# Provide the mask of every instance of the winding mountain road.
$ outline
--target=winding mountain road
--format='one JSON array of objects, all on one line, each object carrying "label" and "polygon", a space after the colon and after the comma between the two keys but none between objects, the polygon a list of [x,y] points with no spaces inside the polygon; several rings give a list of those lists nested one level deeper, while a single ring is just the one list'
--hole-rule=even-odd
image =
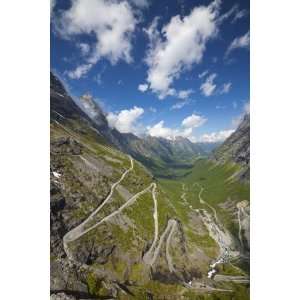
[{"label": "winding mountain road", "polygon": [[[165,239],[169,231],[169,235],[172,234],[172,230],[174,226],[176,226],[177,223],[176,220],[172,219],[171,218],[168,222],[167,226],[164,231],[160,237],[157,247],[153,250],[147,252],[144,257],[144,262],[149,265],[152,266],[155,262],[159,254],[161,246]],[[172,260],[169,254],[170,253],[166,253],[168,262],[172,262]],[[152,254],[153,252],[153,256]]]},{"label": "winding mountain road", "polygon": [[250,218],[249,214],[247,213],[245,209],[247,205],[247,201],[242,201],[238,203],[237,204],[236,206],[238,211],[237,212],[238,221],[239,229],[238,235],[242,248],[244,248],[244,241],[242,235],[242,230],[245,229],[245,220],[249,222],[249,218]]},{"label": "winding mountain road", "polygon": [[[68,244],[78,239],[89,232],[94,229],[98,226],[120,213],[127,207],[134,203],[138,197],[147,192],[152,190],[152,195],[154,206],[154,211],[153,215],[154,221],[154,238],[151,246],[147,253],[144,255],[143,259],[146,264],[152,266],[156,260],[158,256],[163,242],[167,236],[166,249],[166,254],[168,265],[170,272],[174,272],[175,270],[173,266],[172,259],[169,253],[169,249],[172,235],[173,235],[177,222],[172,219],[169,220],[167,226],[165,230],[158,241],[158,215],[156,192],[157,187],[156,183],[151,183],[148,187],[134,195],[119,208],[103,218],[92,226],[85,228],[87,224],[92,221],[94,217],[104,206],[111,198],[116,188],[130,171],[132,171],[134,167],[134,163],[133,159],[129,156],[131,164],[130,168],[125,171],[124,172],[118,181],[114,183],[111,187],[109,195],[105,199],[84,221],[64,235],[63,239],[63,243],[65,251],[70,260],[72,257]],[[157,241],[158,245],[156,247]],[[169,234],[167,238],[168,232]]]},{"label": "winding mountain road", "polygon": [[249,277],[245,276],[237,276],[223,275],[217,274],[216,276],[215,274],[214,280],[218,282],[222,282],[229,281],[239,283],[249,283]]},{"label": "winding mountain road", "polygon": [[155,185],[155,183],[151,183],[148,187],[131,197],[129,200],[116,210],[92,226],[82,232],[76,239],[92,230],[103,223],[103,222],[107,221],[116,215],[120,213],[127,207],[134,203],[137,198],[143,194],[151,190]]},{"label": "winding mountain road", "polygon": [[171,239],[175,229],[177,225],[177,223],[176,221],[174,225],[172,225],[172,226],[166,242],[166,257],[168,265],[169,270],[171,273],[175,272],[175,269],[173,265],[173,261],[169,251]]},{"label": "winding mountain road", "polygon": [[[102,203],[98,206],[96,210],[92,212],[90,216],[77,226],[64,235],[63,240],[64,248],[67,255],[71,257],[68,247],[68,243],[74,241],[79,238],[86,233],[95,228],[98,223],[96,224],[90,228],[85,230],[84,227],[102,208],[110,199],[112,196],[114,191],[117,186],[125,177],[129,172],[133,170],[134,164],[134,163],[133,159],[129,156],[131,164],[130,168],[126,170],[125,170],[120,179],[111,186],[111,189],[109,194]],[[127,200],[130,201],[131,199]],[[103,218],[102,221],[104,220]]]},{"label": "winding mountain road", "polygon": [[173,266],[171,255],[169,253],[170,241],[177,223],[175,220],[171,219],[168,222],[168,224],[165,230],[161,236],[158,243],[158,245],[155,249],[158,239],[158,211],[157,207],[156,188],[157,187],[155,183],[154,182],[154,187],[152,191],[152,195],[154,204],[154,211],[153,215],[154,221],[154,238],[151,246],[148,251],[144,254],[143,259],[144,263],[151,266],[155,263],[156,260],[163,242],[164,241],[167,234],[169,231],[169,234],[167,238],[166,247],[166,256],[170,272],[174,272],[175,270]]},{"label": "winding mountain road", "polygon": [[154,234],[154,238],[151,246],[144,256],[143,259],[146,264],[151,264],[151,259],[150,257],[157,242],[158,238],[158,211],[157,206],[156,189],[156,185],[155,183],[155,187],[152,193],[153,200],[154,204],[154,211],[153,215],[154,221],[154,229],[155,227]]},{"label": "winding mountain road", "polygon": [[242,231],[241,218],[241,210],[242,209],[238,208],[238,218],[239,230],[238,234],[239,238],[242,248],[244,247],[243,242],[241,231]]},{"label": "winding mountain road", "polygon": [[[154,212],[153,214],[155,231],[154,232],[154,238],[151,246],[148,251],[144,254],[143,259],[144,263],[151,266],[155,263],[156,260],[163,242],[164,241],[167,234],[169,231],[169,233],[166,244],[166,256],[170,272],[174,272],[175,270],[173,266],[172,259],[169,253],[169,247],[171,239],[173,233],[177,223],[175,220],[171,219],[168,221],[168,225],[158,241],[158,212],[157,207],[156,189],[156,185],[154,182],[154,187],[152,191],[152,195],[154,204]],[[157,243],[157,240],[158,244],[156,248],[155,247]]]},{"label": "winding mountain road", "polygon": [[154,187],[152,191],[152,195],[154,206],[154,211],[153,215],[154,221],[154,238],[151,246],[148,251],[144,254],[143,259],[144,263],[148,265],[152,266],[156,260],[165,237],[169,230],[170,230],[170,232],[167,239],[166,250],[166,255],[168,264],[170,271],[171,272],[175,271],[174,267],[173,266],[172,259],[169,253],[169,246],[172,234],[173,234],[175,226],[176,226],[176,221],[172,219],[168,221],[168,224],[165,230],[161,236],[158,243],[158,245],[155,249],[156,244],[157,244],[159,232],[158,227],[158,212],[157,205],[156,190],[157,186],[154,182]]},{"label": "winding mountain road", "polygon": [[184,183],[182,183],[182,193],[180,197],[182,200],[182,202],[179,202],[183,205],[188,206],[188,203],[186,199],[186,188]]},{"label": "winding mountain road", "polygon": [[[69,243],[76,240],[123,211],[127,207],[134,203],[138,197],[147,192],[151,191],[154,205],[153,220],[154,218],[154,238],[151,246],[143,257],[144,263],[152,267],[158,257],[164,242],[166,242],[166,257],[167,263],[170,273],[176,273],[170,253],[170,246],[173,234],[177,226],[177,220],[173,219],[169,219],[165,229],[159,239],[158,216],[158,205],[156,195],[157,184],[153,182],[147,187],[133,196],[116,210],[103,218],[92,226],[86,226],[111,198],[116,188],[124,179],[128,173],[132,171],[134,167],[134,160],[129,156],[131,165],[128,169],[124,171],[119,180],[112,184],[109,194],[101,204],[80,224],[65,234],[63,238],[63,243],[65,251],[69,259],[73,260],[69,247]],[[218,225],[218,219],[216,211],[213,207],[204,201],[201,196],[204,189],[202,186],[199,195],[199,200],[201,204],[205,204],[213,213],[213,217],[204,209],[200,210],[203,211],[202,218],[212,238],[219,244],[221,252],[217,261],[210,265],[211,268],[209,274],[216,271],[215,270],[216,265],[225,262],[228,257],[228,250],[230,242],[225,235],[226,235]],[[219,275],[215,275],[216,281],[224,281],[247,282],[247,278]],[[182,198],[186,203],[185,194],[185,186],[183,185],[183,191]],[[243,208],[239,208],[238,212],[239,216],[240,229],[241,227],[240,213]],[[203,289],[212,289],[211,287],[207,286]],[[245,211],[241,213],[247,214]]]}]

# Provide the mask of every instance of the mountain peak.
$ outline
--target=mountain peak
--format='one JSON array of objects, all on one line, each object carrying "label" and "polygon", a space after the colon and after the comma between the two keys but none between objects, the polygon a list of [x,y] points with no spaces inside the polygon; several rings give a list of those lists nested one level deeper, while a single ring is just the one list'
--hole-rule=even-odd
[{"label": "mountain peak", "polygon": [[104,114],[101,108],[97,102],[94,99],[90,93],[84,93],[79,99],[79,104],[82,108],[83,110],[96,124],[101,127],[103,126],[107,127],[108,123]]}]

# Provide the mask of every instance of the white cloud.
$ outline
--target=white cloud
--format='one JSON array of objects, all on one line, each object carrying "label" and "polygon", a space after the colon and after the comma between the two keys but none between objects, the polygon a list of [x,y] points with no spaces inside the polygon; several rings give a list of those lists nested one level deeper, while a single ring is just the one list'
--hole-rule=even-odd
[{"label": "white cloud", "polygon": [[148,90],[148,84],[139,84],[138,89],[139,91],[144,92]]},{"label": "white cloud", "polygon": [[123,133],[133,133],[138,134],[139,132],[139,126],[137,126],[137,121],[141,116],[144,112],[144,109],[139,107],[134,106],[132,109],[127,110],[123,110],[118,113],[115,113],[111,112],[107,115],[107,119],[110,127],[112,128],[116,128],[118,130]]},{"label": "white cloud", "polygon": [[193,114],[185,118],[182,122],[182,126],[186,128],[193,128],[198,127],[203,125],[207,120],[206,118],[200,115]]},{"label": "white cloud", "polygon": [[93,64],[84,64],[77,67],[77,68],[72,71],[67,71],[67,75],[72,79],[78,79],[82,77],[91,69],[92,65]]},{"label": "white cloud", "polygon": [[123,60],[129,63],[132,61],[131,52],[132,47],[131,42],[132,37],[137,21],[130,5],[125,1],[120,2],[103,0],[72,0],[70,9],[62,13],[55,21],[55,27],[57,32],[64,38],[68,39],[76,35],[94,35],[96,38],[96,43],[91,46],[91,52],[86,62],[91,66],[103,58],[108,59],[112,64],[116,64],[119,60]]},{"label": "white cloud", "polygon": [[203,134],[200,138],[200,142],[207,143],[211,143],[222,142],[231,135],[234,131],[235,130],[221,130],[223,131],[209,133],[205,134]]},{"label": "white cloud", "polygon": [[246,34],[240,37],[235,38],[232,42],[227,49],[226,54],[225,52],[225,57],[226,57],[234,50],[238,48],[249,48],[250,42],[250,35],[249,30]]},{"label": "white cloud", "polygon": [[184,129],[180,132],[178,136],[185,137],[183,138],[188,138],[189,140],[194,141],[195,139],[196,138],[192,135],[193,131],[193,128],[186,128]]},{"label": "white cloud", "polygon": [[204,83],[200,86],[200,90],[201,90],[203,95],[207,97],[208,97],[212,95],[216,88],[216,84],[214,82],[215,77],[216,79],[217,74],[213,73],[214,74],[209,75],[206,79]]},{"label": "white cloud", "polygon": [[247,10],[237,10],[236,14],[235,14],[231,23],[234,23],[240,19],[245,17],[248,13]]},{"label": "white cloud", "polygon": [[76,46],[80,49],[82,55],[85,56],[89,53],[90,49],[90,48],[89,44],[85,43],[80,43]]},{"label": "white cloud", "polygon": [[151,127],[152,126],[148,126],[147,129],[147,131],[150,136],[157,137],[162,137],[168,139],[172,139],[172,140],[176,137],[177,131],[167,127],[164,127],[164,121],[160,121],[160,122]]},{"label": "white cloud", "polygon": [[207,119],[203,117],[198,115],[192,114],[192,115],[186,118],[182,121],[181,126],[180,128],[175,128],[175,129],[167,127],[164,126],[164,122],[163,120],[159,122],[153,126],[148,126],[147,128],[147,132],[150,136],[159,137],[165,138],[170,140],[174,140],[179,136],[187,138],[191,140],[191,141],[195,141],[196,139],[193,135],[193,130],[194,128],[202,126],[207,120]]},{"label": "white cloud", "polygon": [[200,74],[198,76],[199,79],[201,79],[205,77],[209,72],[210,71],[206,70],[204,71]]},{"label": "white cloud", "polygon": [[150,27],[146,31],[150,40],[150,44],[146,58],[146,62],[149,67],[147,79],[150,88],[154,93],[158,94],[161,99],[165,98],[170,92],[171,86],[174,80],[180,77],[180,74],[184,71],[191,68],[195,64],[201,62],[206,48],[206,42],[216,36],[218,30],[217,25],[217,18],[219,13],[220,1],[215,0],[208,6],[199,6],[193,9],[190,14],[182,18],[178,15],[173,17],[160,31],[157,28],[159,18],[155,18]]},{"label": "white cloud", "polygon": [[193,94],[193,90],[191,89],[187,89],[189,90],[180,90],[177,95],[179,97],[177,98],[183,99],[187,99],[192,92]]},{"label": "white cloud", "polygon": [[177,94],[176,90],[174,88],[170,88],[164,93],[166,94],[161,94],[157,97],[161,100],[162,100],[167,96],[176,96]]},{"label": "white cloud", "polygon": [[220,94],[225,94],[229,92],[232,86],[232,83],[230,82],[226,83],[224,83],[220,91]]},{"label": "white cloud", "polygon": [[234,4],[231,9],[226,12],[221,16],[220,16],[219,20],[222,21],[226,20],[227,19],[232,16],[233,16],[231,23],[235,23],[238,20],[246,16],[248,12],[246,11],[248,10],[239,10],[239,6],[238,4]]},{"label": "white cloud", "polygon": [[192,135],[193,128],[174,129],[167,127],[164,126],[164,121],[161,121],[151,127],[147,127],[147,132],[150,136],[155,137],[159,137],[171,140],[175,140],[178,136],[188,138],[191,140],[195,138]]},{"label": "white cloud", "polygon": [[170,110],[175,110],[183,108],[185,106],[190,103],[190,102],[186,100],[184,101],[178,102],[171,106]]},{"label": "white cloud", "polygon": [[223,22],[225,20],[232,16],[238,9],[238,5],[236,4],[232,6],[231,9],[230,9],[224,13],[220,16],[219,21]]}]

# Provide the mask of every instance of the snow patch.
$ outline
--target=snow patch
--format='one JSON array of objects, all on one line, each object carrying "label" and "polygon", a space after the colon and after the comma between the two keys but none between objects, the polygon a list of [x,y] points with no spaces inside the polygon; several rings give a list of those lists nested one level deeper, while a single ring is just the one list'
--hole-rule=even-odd
[{"label": "snow patch", "polygon": [[53,172],[54,177],[58,178],[62,177],[60,176],[62,175],[57,172],[53,171],[52,174]]}]

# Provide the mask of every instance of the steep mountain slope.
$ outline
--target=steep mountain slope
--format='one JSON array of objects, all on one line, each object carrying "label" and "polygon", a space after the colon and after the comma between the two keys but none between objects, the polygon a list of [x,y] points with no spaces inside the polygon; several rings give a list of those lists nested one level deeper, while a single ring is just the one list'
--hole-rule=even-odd
[{"label": "steep mountain slope", "polygon": [[[157,180],[138,162],[109,143],[104,132],[100,132],[100,127],[75,104],[55,77],[51,76],[51,206],[51,291],[53,300],[67,295],[72,299],[248,299],[247,268],[244,268],[242,256],[244,249],[238,237],[245,243],[244,232],[248,212],[247,207],[248,192],[247,186],[225,181],[236,171],[234,167],[220,166],[200,159],[182,180]],[[214,270],[221,276],[231,276],[235,279],[231,281],[216,280],[207,275]],[[246,282],[241,284],[234,281],[241,277]]]},{"label": "steep mountain slope", "polygon": [[250,174],[250,118],[250,114],[246,114],[243,119],[241,123],[235,132],[229,137],[225,140],[223,144],[213,151],[213,156],[217,161],[221,163],[228,162],[233,162],[237,163],[242,168],[237,172],[236,176],[239,178],[249,180]]}]

